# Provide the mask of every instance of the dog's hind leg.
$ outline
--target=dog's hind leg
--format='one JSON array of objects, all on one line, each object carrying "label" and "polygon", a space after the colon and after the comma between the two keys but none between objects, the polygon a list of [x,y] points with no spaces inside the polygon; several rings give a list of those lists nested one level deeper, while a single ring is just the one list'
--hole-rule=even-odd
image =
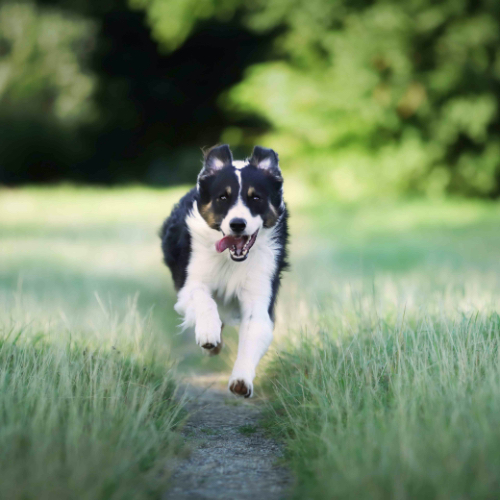
[{"label": "dog's hind leg", "polygon": [[273,336],[273,329],[274,325],[269,315],[267,304],[265,302],[248,305],[243,304],[243,317],[239,332],[239,341],[237,358],[229,382],[229,390],[235,394],[246,397],[251,397],[253,394],[253,382],[257,365],[262,357],[267,351],[272,340]]},{"label": "dog's hind leg", "polygon": [[190,327],[194,326],[196,339],[197,344],[209,351],[218,348],[221,343],[221,335],[222,325],[215,300],[213,299],[207,286],[200,283],[195,283],[191,284],[187,284],[179,291],[178,300],[175,306],[175,310],[180,314],[184,315],[183,327]]}]

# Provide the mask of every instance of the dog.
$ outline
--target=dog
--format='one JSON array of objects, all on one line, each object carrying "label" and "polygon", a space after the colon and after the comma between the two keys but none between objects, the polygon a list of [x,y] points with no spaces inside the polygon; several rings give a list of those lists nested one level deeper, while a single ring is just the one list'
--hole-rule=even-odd
[{"label": "dog", "polygon": [[204,153],[203,167],[198,177],[197,185],[182,198],[165,221],[160,232],[164,261],[169,268],[178,294],[175,310],[184,317],[183,328],[194,327],[196,343],[211,354],[218,354],[223,346],[221,334],[224,324],[240,325],[237,356],[227,388],[234,394],[248,398],[254,394],[253,382],[257,365],[270,346],[273,337],[275,306],[282,273],[287,268],[288,212],[283,197],[283,179],[276,152],[256,145],[250,158],[235,162],[228,144],[212,147]]}]

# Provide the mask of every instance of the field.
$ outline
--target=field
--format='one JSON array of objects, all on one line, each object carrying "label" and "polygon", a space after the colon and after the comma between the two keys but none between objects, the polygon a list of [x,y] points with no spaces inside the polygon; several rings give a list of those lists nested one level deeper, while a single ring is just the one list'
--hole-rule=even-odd
[{"label": "field", "polygon": [[[500,207],[492,203],[467,201],[397,201],[374,205],[337,205],[291,182],[286,192],[292,215],[291,271],[286,276],[278,305],[276,339],[257,380],[257,394],[267,391],[270,401],[267,420],[270,430],[286,438],[288,458],[297,476],[296,498],[489,498],[497,496],[500,440],[497,422],[500,400],[498,359],[500,287]],[[227,370],[235,356],[234,333],[220,358],[203,357],[188,335],[178,335],[178,319],[172,310],[175,297],[166,268],[162,265],[157,230],[183,189],[151,190],[136,188],[109,190],[63,187],[0,191],[0,448],[0,481],[9,498],[147,498],[166,486],[165,460],[180,450],[174,431],[183,411],[172,399],[179,373]]]},{"label": "field", "polygon": [[298,214],[304,220],[299,242],[305,246],[294,257],[297,275],[292,281],[293,298],[287,297],[282,312],[287,329],[281,331],[280,352],[269,363],[266,383],[271,403],[267,422],[276,436],[285,437],[290,461],[297,478],[296,499],[404,499],[497,498],[500,490],[500,436],[498,420],[500,409],[500,259],[500,207],[468,202],[409,203],[393,206],[346,209],[313,207]]},{"label": "field", "polygon": [[[171,351],[169,329],[174,329],[176,320],[171,314],[172,296],[157,250],[155,231],[162,213],[170,206],[173,193],[165,195],[137,191],[107,192],[61,188],[50,190],[2,191],[0,195],[0,408],[0,480],[4,499],[48,498],[116,499],[158,497],[168,483],[165,461],[180,450],[179,440],[173,432],[182,415],[180,405],[173,400],[176,387],[174,358]],[[147,211],[151,202],[159,212]]]}]

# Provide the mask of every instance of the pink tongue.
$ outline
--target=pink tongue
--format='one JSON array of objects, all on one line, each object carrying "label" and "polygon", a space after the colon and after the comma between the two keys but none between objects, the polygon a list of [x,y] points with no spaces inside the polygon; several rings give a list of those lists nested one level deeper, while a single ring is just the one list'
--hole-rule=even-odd
[{"label": "pink tongue", "polygon": [[246,239],[241,237],[237,238],[232,236],[226,236],[218,241],[215,246],[218,253],[220,253],[224,251],[228,248],[234,245],[236,246],[238,250],[242,250]]}]

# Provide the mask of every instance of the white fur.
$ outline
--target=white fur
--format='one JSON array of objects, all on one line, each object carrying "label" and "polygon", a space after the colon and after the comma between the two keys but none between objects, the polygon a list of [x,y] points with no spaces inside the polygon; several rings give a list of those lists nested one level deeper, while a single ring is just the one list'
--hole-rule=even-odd
[{"label": "white fur", "polygon": [[[231,234],[230,221],[235,218],[241,218],[245,220],[247,224],[245,230],[242,234],[250,236],[254,234],[258,230],[262,228],[263,222],[261,217],[252,215],[248,207],[243,203],[241,189],[242,191],[241,172],[236,169],[236,174],[240,185],[237,202],[228,212],[221,224],[221,230],[226,235]],[[252,247],[251,252],[254,251]]]},{"label": "white fur", "polygon": [[271,159],[270,161],[269,157],[258,163],[259,168],[266,170],[270,169],[271,165]]},{"label": "white fur", "polygon": [[238,170],[240,170],[249,164],[248,163],[248,162],[241,160],[233,160],[233,161],[232,165]]},{"label": "white fur", "polygon": [[[246,221],[247,225],[243,234],[250,236],[254,234],[257,230],[261,230],[263,225],[263,221],[261,217],[252,215],[249,209],[242,201],[241,197],[239,197],[237,202],[228,212],[221,224],[221,229],[225,235],[231,234],[230,221],[235,218],[241,218]],[[251,253],[254,249],[253,247],[250,251]]]},{"label": "white fur", "polygon": [[[222,238],[221,232],[210,228],[199,212],[195,201],[191,212],[187,219],[187,223],[191,236],[191,255],[184,287],[180,290],[175,308],[178,313],[184,316],[183,327],[195,327],[196,342],[200,345],[207,343],[218,344],[220,340],[221,322],[217,302],[225,306],[221,310],[224,322],[234,322],[235,317],[241,317],[238,353],[229,384],[236,380],[243,380],[252,393],[256,367],[272,341],[273,323],[268,314],[272,293],[272,281],[277,265],[278,246],[273,237],[275,229],[261,227],[258,236],[245,261],[235,262],[231,259],[228,251],[218,253],[215,248],[215,243]],[[231,209],[232,217],[243,216],[251,226],[249,233],[257,222],[253,220],[249,211],[240,201]],[[234,304],[239,305],[239,311],[234,311]]]}]

